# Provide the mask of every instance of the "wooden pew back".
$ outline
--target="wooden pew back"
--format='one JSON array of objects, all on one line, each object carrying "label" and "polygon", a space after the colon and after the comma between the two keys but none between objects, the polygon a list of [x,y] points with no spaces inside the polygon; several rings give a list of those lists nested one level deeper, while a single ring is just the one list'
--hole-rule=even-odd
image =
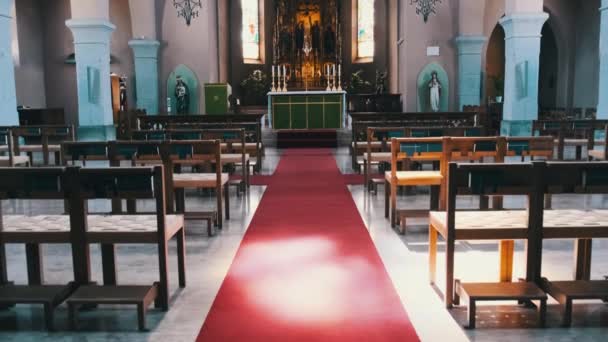
[{"label": "wooden pew back", "polygon": [[67,195],[65,184],[65,168],[0,168],[0,199],[65,199]]},{"label": "wooden pew back", "polygon": [[548,194],[608,194],[608,162],[547,162],[543,170],[543,184],[544,192]]},{"label": "wooden pew back", "polygon": [[163,171],[161,166],[155,167],[98,168],[81,168],[79,171],[78,182],[79,192],[83,199],[149,199],[159,197],[164,198],[163,189],[155,188],[155,178],[163,176]]},{"label": "wooden pew back", "polygon": [[106,142],[75,142],[63,142],[61,145],[61,151],[62,165],[67,165],[71,163],[73,165],[79,162],[86,166],[86,161],[94,160],[101,161],[109,160],[108,148]]}]

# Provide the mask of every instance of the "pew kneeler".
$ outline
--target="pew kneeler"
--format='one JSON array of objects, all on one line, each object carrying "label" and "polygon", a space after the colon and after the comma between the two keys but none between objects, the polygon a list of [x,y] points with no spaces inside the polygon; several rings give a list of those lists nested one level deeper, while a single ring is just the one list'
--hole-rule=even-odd
[{"label": "pew kneeler", "polygon": [[[40,244],[69,244],[71,240],[71,224],[68,215],[39,215],[35,216],[21,215],[3,215],[0,207],[0,307],[9,307],[19,304],[40,304],[44,306],[44,316],[47,330],[54,330],[54,310],[81,284],[88,280],[78,276],[80,271],[74,266],[74,281],[66,284],[45,284],[43,273],[43,261]],[[66,200],[70,194],[66,189],[65,168],[6,168],[0,170],[0,199],[51,200]],[[7,262],[5,250],[5,244],[24,244],[26,248],[26,253],[28,285],[14,285],[7,277]]]},{"label": "pew kneeler", "polygon": [[[185,237],[184,220],[182,215],[167,215],[165,175],[161,166],[152,168],[148,167],[114,168],[98,168],[69,169],[72,192],[70,206],[71,221],[75,226],[74,237],[71,242],[75,253],[75,264],[90,280],[90,257],[89,247],[92,243],[101,245],[102,257],[103,285],[82,285],[66,300],[71,312],[71,324],[75,323],[75,309],[81,305],[115,304],[138,305],[139,329],[145,329],[145,312],[150,303],[155,302],[155,306],[166,312],[169,308],[169,241],[175,238],[177,245],[178,283],[181,288],[186,287],[185,258]],[[119,284],[116,274],[114,248],[115,244],[149,244],[158,246],[158,280],[149,285]],[[88,214],[88,200],[103,199],[112,201],[146,199],[155,201],[155,209],[153,214],[125,214],[115,212],[104,214]]]},{"label": "pew kneeler", "polygon": [[476,325],[476,305],[478,301],[501,301],[512,300],[520,302],[526,302],[534,300],[538,300],[541,304],[537,307],[539,316],[538,320],[538,324],[541,328],[545,327],[546,320],[547,296],[536,284],[529,282],[499,283],[472,283],[462,284],[456,279],[456,295],[467,301],[468,305],[468,329],[475,329]]},{"label": "pew kneeler", "polygon": [[430,210],[434,210],[438,209],[440,205],[439,200],[439,194],[443,181],[443,177],[440,171],[398,171],[396,174],[397,181],[393,183],[390,172],[386,172],[385,176],[389,191],[385,195],[391,197],[391,226],[395,227],[398,222],[400,226],[400,231],[403,235],[406,231],[407,217],[426,217],[430,211],[426,209],[419,210],[409,209],[396,209],[396,191],[399,186],[430,186],[431,190],[430,206]]}]

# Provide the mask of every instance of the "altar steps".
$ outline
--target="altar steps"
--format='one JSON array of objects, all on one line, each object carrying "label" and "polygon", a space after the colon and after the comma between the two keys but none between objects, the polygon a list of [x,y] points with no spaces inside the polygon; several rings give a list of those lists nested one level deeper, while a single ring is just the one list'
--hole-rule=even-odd
[{"label": "altar steps", "polygon": [[277,148],[336,148],[338,145],[338,135],[336,130],[319,129],[321,130],[281,130],[277,131]]}]

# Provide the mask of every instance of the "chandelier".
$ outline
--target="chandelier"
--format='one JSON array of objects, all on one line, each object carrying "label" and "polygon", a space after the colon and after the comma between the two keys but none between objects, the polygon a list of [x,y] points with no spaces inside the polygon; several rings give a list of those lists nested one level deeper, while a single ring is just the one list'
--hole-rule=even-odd
[{"label": "chandelier", "polygon": [[441,0],[411,0],[410,5],[416,4],[416,14],[418,15],[422,15],[425,23],[428,21],[428,17],[432,14],[436,14],[435,8],[438,3],[441,3]]},{"label": "chandelier", "polygon": [[191,22],[192,18],[198,17],[199,9],[203,8],[202,7],[201,0],[173,0],[173,4],[177,11],[178,17],[182,17],[186,20],[186,24],[189,26]]}]

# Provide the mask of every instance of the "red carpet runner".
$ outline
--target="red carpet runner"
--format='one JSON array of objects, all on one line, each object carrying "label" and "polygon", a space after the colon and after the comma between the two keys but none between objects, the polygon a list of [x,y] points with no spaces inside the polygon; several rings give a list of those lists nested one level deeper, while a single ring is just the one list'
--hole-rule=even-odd
[{"label": "red carpet runner", "polygon": [[412,326],[340,173],[330,150],[286,150],[260,204],[198,337],[198,341],[419,341]]}]

